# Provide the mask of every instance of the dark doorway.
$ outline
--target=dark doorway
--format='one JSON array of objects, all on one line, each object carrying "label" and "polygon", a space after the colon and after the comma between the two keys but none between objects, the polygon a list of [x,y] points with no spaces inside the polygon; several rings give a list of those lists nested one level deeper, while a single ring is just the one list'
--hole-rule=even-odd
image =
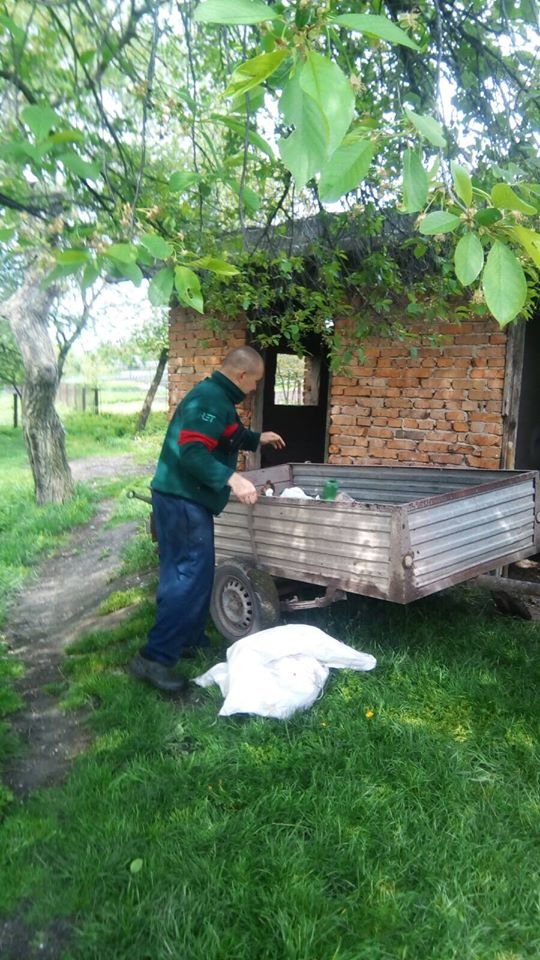
[{"label": "dark doorway", "polygon": [[286,448],[281,451],[266,446],[261,449],[261,468],[288,462],[323,462],[325,457],[329,373],[326,356],[319,337],[311,337],[304,344],[306,354],[299,359],[286,340],[276,347],[267,348],[265,352],[265,375],[262,393],[262,430],[275,430],[286,440]]},{"label": "dark doorway", "polygon": [[515,468],[520,469],[540,469],[540,313],[526,323],[522,377],[517,430]]}]

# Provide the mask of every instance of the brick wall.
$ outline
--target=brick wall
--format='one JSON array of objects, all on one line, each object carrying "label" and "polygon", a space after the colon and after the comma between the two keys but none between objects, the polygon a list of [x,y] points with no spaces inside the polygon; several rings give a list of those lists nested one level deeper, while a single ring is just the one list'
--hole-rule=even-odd
[{"label": "brick wall", "polygon": [[244,318],[240,317],[232,321],[227,319],[220,321],[222,329],[217,337],[209,327],[208,318],[188,309],[176,308],[171,311],[169,340],[170,348],[169,371],[169,405],[171,415],[180,400],[193,386],[219,366],[227,352],[234,347],[246,345],[246,328]]},{"label": "brick wall", "polygon": [[[409,344],[384,339],[367,341],[365,362],[350,365],[351,376],[333,376],[330,389],[329,442],[329,461],[333,463],[356,464],[416,464],[489,468],[499,468],[503,430],[502,409],[506,347],[506,334],[491,320],[473,319],[459,324],[441,323],[434,332],[444,335],[444,345],[434,346],[418,326],[413,354]],[[347,335],[346,322],[340,324],[340,331]]]}]

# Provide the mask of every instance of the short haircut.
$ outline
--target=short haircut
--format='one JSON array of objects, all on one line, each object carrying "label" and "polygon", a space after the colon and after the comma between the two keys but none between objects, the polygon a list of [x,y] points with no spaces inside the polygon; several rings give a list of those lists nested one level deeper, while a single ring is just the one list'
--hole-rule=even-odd
[{"label": "short haircut", "polygon": [[245,372],[254,373],[262,368],[264,363],[260,354],[254,348],[247,346],[242,346],[230,350],[225,357],[222,364],[223,369],[227,369],[236,373]]}]

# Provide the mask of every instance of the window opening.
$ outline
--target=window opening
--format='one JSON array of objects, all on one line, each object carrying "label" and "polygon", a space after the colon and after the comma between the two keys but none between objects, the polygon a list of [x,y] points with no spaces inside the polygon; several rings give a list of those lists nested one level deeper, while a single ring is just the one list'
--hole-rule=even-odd
[{"label": "window opening", "polygon": [[274,388],[274,404],[292,406],[317,406],[319,402],[321,362],[321,357],[299,357],[295,355],[277,353],[276,370]]}]

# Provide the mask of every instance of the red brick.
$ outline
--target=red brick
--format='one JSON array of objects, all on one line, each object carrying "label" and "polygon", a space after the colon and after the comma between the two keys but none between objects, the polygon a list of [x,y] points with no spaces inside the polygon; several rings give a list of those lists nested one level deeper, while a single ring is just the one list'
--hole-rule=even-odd
[{"label": "red brick", "polygon": [[499,469],[500,462],[499,458],[490,458],[484,457],[466,456],[466,461],[468,466],[483,469]]},{"label": "red brick", "polygon": [[387,448],[383,449],[377,449],[376,457],[384,459],[397,459],[397,451],[388,450]]},{"label": "red brick", "polygon": [[408,399],[401,397],[396,398],[391,398],[385,399],[384,404],[384,408],[402,408],[407,409],[412,407],[412,401]]},{"label": "red brick", "polygon": [[418,449],[422,452],[433,453],[446,453],[448,450],[448,443],[435,441],[436,440],[428,440],[426,439],[420,443]]},{"label": "red brick", "polygon": [[498,437],[492,435],[480,433],[476,434],[471,432],[466,437],[467,441],[473,443],[477,446],[485,447],[498,446],[500,442]]},{"label": "red brick", "polygon": [[336,415],[332,417],[332,422],[336,424],[345,425],[350,425],[355,423],[355,419],[351,416]]},{"label": "red brick", "polygon": [[481,421],[487,424],[493,424],[500,425],[500,415],[493,413],[482,412],[478,413],[471,413],[469,418],[472,423],[474,423],[477,421]]},{"label": "red brick", "polygon": [[484,400],[488,401],[493,400],[496,395],[498,390],[502,396],[502,385],[501,389],[493,387],[493,389],[483,388],[485,389],[475,389],[469,391],[469,399],[476,400]]},{"label": "red brick", "polygon": [[405,397],[419,398],[423,398],[427,399],[434,396],[434,389],[429,389],[422,387],[423,388],[413,389],[407,388],[402,391],[402,395]]},{"label": "red brick", "polygon": [[466,413],[461,410],[457,409],[450,409],[445,414],[446,419],[454,421],[464,421],[468,419]]},{"label": "red brick", "polygon": [[464,463],[464,456],[457,454],[439,454],[436,458],[432,456],[431,461],[438,464],[443,464],[459,465]]},{"label": "red brick", "polygon": [[417,448],[418,442],[414,440],[410,439],[396,439],[389,440],[387,445],[390,449],[413,450]]},{"label": "red brick", "polygon": [[398,460],[405,465],[414,465],[417,463],[429,463],[429,458],[427,454],[416,451],[412,458],[409,451],[398,451]]}]

